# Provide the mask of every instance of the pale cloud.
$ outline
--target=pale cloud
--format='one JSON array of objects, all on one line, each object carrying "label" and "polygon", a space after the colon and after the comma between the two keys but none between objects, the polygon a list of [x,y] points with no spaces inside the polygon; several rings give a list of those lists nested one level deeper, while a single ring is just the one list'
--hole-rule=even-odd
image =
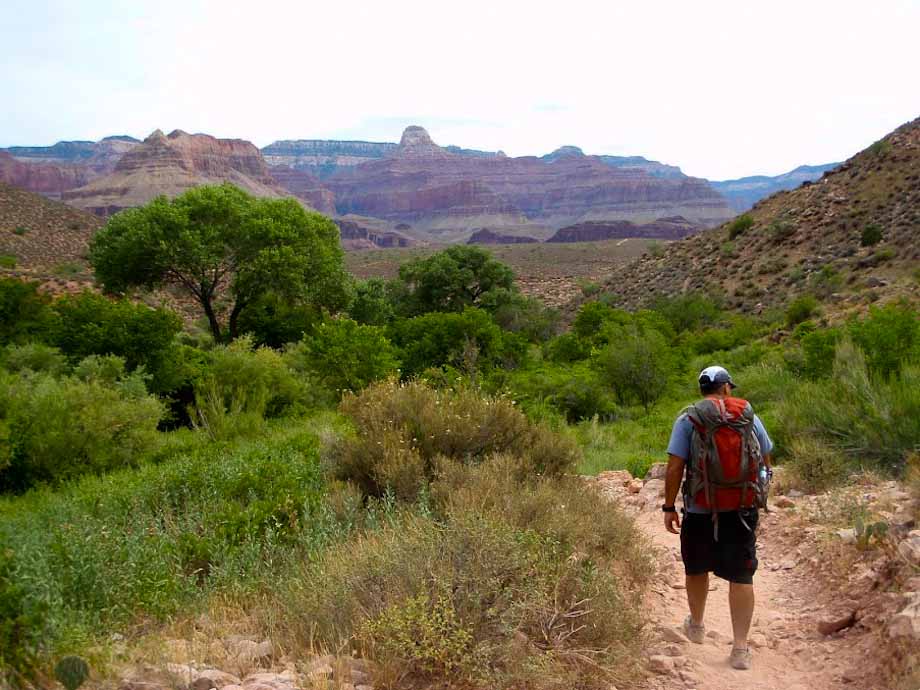
[{"label": "pale cloud", "polygon": [[916,87],[916,32],[920,24],[920,3],[903,0],[741,2],[730,0],[690,3],[678,0],[640,3],[467,0],[462,3],[436,3],[411,0],[310,2],[161,1],[157,3],[12,1],[12,22],[0,25],[0,95],[0,145],[50,143],[61,138],[95,138],[116,132],[144,136],[156,128],[195,131],[250,139],[260,146],[281,138],[351,138],[397,141],[405,124],[425,125],[438,143],[505,151],[510,155],[540,155],[567,143],[591,153],[642,155],[680,166],[689,173],[716,179],[760,172],[777,174],[797,165],[843,159],[903,122],[920,115],[920,92]]}]

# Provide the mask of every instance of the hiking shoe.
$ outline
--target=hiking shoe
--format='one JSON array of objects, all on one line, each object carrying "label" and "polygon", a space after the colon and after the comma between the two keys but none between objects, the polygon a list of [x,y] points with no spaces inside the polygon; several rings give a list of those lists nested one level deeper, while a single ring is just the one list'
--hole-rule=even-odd
[{"label": "hiking shoe", "polygon": [[705,640],[705,626],[702,624],[697,624],[693,622],[692,617],[688,615],[685,620],[682,626],[682,631],[687,638],[692,642],[698,644],[703,644]]},{"label": "hiking shoe", "polygon": [[732,668],[738,670],[749,670],[752,666],[752,654],[749,647],[743,649],[733,647],[729,660]]}]

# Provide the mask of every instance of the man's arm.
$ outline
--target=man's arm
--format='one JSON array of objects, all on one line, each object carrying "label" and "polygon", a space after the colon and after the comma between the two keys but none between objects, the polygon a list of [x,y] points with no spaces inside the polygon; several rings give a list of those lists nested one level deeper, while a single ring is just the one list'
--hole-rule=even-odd
[{"label": "man's arm", "polygon": [[[684,471],[685,460],[677,455],[669,454],[669,458],[666,472],[665,483],[665,506],[674,506],[680,487]],[[666,512],[664,515],[664,524],[667,531],[677,534],[681,524],[680,517],[677,512]]]}]

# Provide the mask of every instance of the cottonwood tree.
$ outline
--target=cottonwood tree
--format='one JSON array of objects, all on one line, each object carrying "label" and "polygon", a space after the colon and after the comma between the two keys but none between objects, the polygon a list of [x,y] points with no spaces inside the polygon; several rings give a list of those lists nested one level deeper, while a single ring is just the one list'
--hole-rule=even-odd
[{"label": "cottonwood tree", "polygon": [[200,304],[216,342],[230,342],[238,335],[240,314],[264,295],[273,294],[288,301],[335,311],[348,304],[347,280],[337,226],[327,218],[305,210],[295,199],[258,199],[229,184],[193,188],[172,200],[160,196],[143,207],[125,210],[113,216],[91,242],[90,260],[101,284],[109,292],[124,292],[134,287],[152,288],[173,284],[188,292]]}]

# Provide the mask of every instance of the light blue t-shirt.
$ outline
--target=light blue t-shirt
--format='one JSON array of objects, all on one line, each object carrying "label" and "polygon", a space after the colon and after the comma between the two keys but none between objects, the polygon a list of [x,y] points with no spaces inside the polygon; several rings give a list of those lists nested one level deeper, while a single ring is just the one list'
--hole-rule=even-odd
[{"label": "light blue t-shirt", "polygon": [[[686,413],[678,417],[673,426],[671,435],[667,450],[667,454],[679,457],[686,461],[690,458],[691,441],[694,428]],[[763,424],[755,413],[753,423],[753,428],[760,445],[762,454],[767,455],[772,453],[773,447],[772,441],[767,433]],[[709,513],[709,510],[697,507],[691,500],[690,504],[685,506],[689,513]]]}]

